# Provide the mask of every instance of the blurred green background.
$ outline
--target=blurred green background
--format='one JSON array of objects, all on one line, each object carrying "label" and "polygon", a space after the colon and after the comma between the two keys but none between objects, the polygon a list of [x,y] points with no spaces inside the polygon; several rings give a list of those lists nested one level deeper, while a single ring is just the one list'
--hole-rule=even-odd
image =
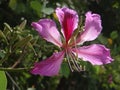
[{"label": "blurred green background", "polygon": [[[120,0],[0,0],[0,90],[34,90],[34,88],[37,90],[120,90],[120,36],[119,38],[120,32]],[[58,48],[50,43],[46,42],[46,41],[39,37],[38,33],[34,30],[33,30],[31,26],[31,22],[36,21],[37,21],[42,18],[50,18],[56,21],[57,22],[56,16],[54,10],[58,7],[64,7],[62,6],[66,6],[77,11],[79,15],[83,20],[80,21],[84,21],[84,16],[87,11],[92,11],[93,13],[97,13],[101,15],[103,29],[101,34],[97,39],[92,42],[88,42],[91,44],[92,43],[98,43],[103,44],[107,47],[110,48],[112,57],[115,61],[110,64],[102,66],[93,66],[89,63],[87,62],[83,62],[82,67],[85,68],[85,71],[79,72],[75,72],[71,73],[66,63],[63,63],[60,71],[60,75],[59,76],[51,77],[44,77],[31,75],[29,71],[35,62],[37,62],[52,55],[52,53],[56,50],[58,50]]]}]

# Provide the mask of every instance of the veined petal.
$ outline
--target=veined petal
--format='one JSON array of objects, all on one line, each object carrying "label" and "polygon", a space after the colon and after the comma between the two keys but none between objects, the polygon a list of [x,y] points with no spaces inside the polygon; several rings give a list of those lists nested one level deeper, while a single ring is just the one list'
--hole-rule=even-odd
[{"label": "veined petal", "polygon": [[56,9],[56,13],[58,17],[60,23],[62,27],[62,31],[65,37],[66,41],[67,43],[70,38],[71,38],[73,31],[77,28],[78,24],[78,20],[79,21],[77,12],[71,9],[65,7],[63,8],[58,8]]},{"label": "veined petal", "polygon": [[58,75],[61,64],[64,57],[64,52],[63,51],[61,52],[55,53],[50,57],[40,62],[36,63],[35,64],[32,70],[31,69],[31,73],[37,75],[38,74],[42,76],[51,76]]},{"label": "veined petal", "polygon": [[57,29],[56,26],[55,22],[53,20],[49,19],[42,19],[37,22],[32,22],[32,24],[31,24],[35,30],[36,29],[39,33],[41,37],[42,37],[49,42],[50,42],[60,47],[62,46],[61,39],[60,38],[60,34]]},{"label": "veined petal", "polygon": [[101,24],[101,20],[100,15],[96,14],[92,14],[91,12],[87,12],[86,15],[85,26],[83,31],[80,35],[79,37],[78,35],[77,42],[79,44],[81,44],[86,41],[91,41],[97,38],[98,36],[101,32],[102,28]]},{"label": "veined petal", "polygon": [[94,44],[89,46],[84,46],[77,49],[73,49],[73,53],[76,55],[77,53],[78,57],[79,58],[80,58],[85,61],[89,61],[91,64],[96,65],[101,65],[111,63],[113,60],[110,55],[110,50],[108,49],[103,45],[98,44]]}]

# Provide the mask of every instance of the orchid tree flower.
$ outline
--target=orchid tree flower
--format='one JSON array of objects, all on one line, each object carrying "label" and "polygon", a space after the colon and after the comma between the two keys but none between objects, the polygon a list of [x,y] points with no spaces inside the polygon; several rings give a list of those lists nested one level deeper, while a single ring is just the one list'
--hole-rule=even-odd
[{"label": "orchid tree flower", "polygon": [[[80,71],[80,68],[77,62],[80,60],[87,61],[91,63],[93,65],[101,65],[110,63],[114,60],[111,58],[110,51],[111,50],[107,49],[104,45],[96,44],[94,44],[86,46],[83,46],[83,43],[87,41],[91,41],[96,39],[101,32],[102,28],[101,24],[101,20],[100,15],[90,12],[90,11],[85,14],[86,18],[85,17],[85,21],[84,30],[83,28],[82,32],[78,32],[75,36],[74,32],[77,30],[78,24],[79,21],[77,12],[73,10],[66,7],[62,8],[57,8],[56,11],[55,11],[61,26],[61,34],[58,30],[56,25],[54,21],[50,19],[41,19],[37,22],[32,22],[32,26],[39,34],[42,38],[52,43],[62,49],[61,50],[61,51],[53,53],[54,54],[50,57],[40,62],[35,63],[33,69],[30,71],[32,74],[44,76],[51,76],[58,75],[62,63],[64,59],[65,56],[71,70],[73,71],[75,70]],[[64,40],[60,39],[63,38],[64,38]]]}]

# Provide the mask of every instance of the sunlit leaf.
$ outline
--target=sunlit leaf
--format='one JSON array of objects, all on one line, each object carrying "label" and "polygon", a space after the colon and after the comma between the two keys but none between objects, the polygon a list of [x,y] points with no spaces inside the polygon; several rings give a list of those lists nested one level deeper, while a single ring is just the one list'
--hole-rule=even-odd
[{"label": "sunlit leaf", "polygon": [[6,37],[2,31],[0,29],[0,38],[3,38],[6,42],[8,44],[7,38]]},{"label": "sunlit leaf", "polygon": [[26,90],[37,90],[34,88],[29,88]]},{"label": "sunlit leaf", "polygon": [[4,71],[0,71],[0,90],[6,90],[7,86],[7,79]]},{"label": "sunlit leaf", "polygon": [[14,30],[6,23],[4,23],[6,29],[7,29],[11,32]]},{"label": "sunlit leaf", "polygon": [[27,21],[28,20],[24,20],[19,26],[20,30],[23,30],[25,28]]},{"label": "sunlit leaf", "polygon": [[112,7],[115,8],[119,8],[120,4],[120,3],[116,1],[117,2],[113,4]]}]

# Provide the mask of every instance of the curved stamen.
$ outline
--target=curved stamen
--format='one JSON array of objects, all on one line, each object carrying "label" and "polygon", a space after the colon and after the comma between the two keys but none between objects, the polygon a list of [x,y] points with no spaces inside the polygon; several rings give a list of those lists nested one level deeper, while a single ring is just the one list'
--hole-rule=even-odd
[{"label": "curved stamen", "polygon": [[67,53],[68,53],[66,49],[66,57],[68,62],[69,67],[72,72],[74,71],[72,68],[70,61],[69,56]]},{"label": "curved stamen", "polygon": [[71,53],[69,53],[70,60],[72,63],[75,69],[75,70],[79,71],[77,64],[76,66],[75,58],[73,58]]},{"label": "curved stamen", "polygon": [[72,72],[75,70],[79,72],[81,71],[81,69],[76,60],[77,60],[76,56],[74,55],[70,49],[66,49],[66,56],[68,64]]},{"label": "curved stamen", "polygon": [[69,55],[71,59],[71,61],[72,61],[74,66],[76,70],[80,72],[81,70],[81,69],[76,60],[78,59],[71,53],[69,54],[71,55]]},{"label": "curved stamen", "polygon": [[[69,51],[69,55],[72,62],[76,70],[79,72],[82,70],[80,66],[79,67],[77,60],[79,59],[77,57],[78,55],[75,56],[72,52],[71,48]],[[74,36],[73,39],[74,46],[76,50],[77,53],[77,48],[76,39]]]}]

